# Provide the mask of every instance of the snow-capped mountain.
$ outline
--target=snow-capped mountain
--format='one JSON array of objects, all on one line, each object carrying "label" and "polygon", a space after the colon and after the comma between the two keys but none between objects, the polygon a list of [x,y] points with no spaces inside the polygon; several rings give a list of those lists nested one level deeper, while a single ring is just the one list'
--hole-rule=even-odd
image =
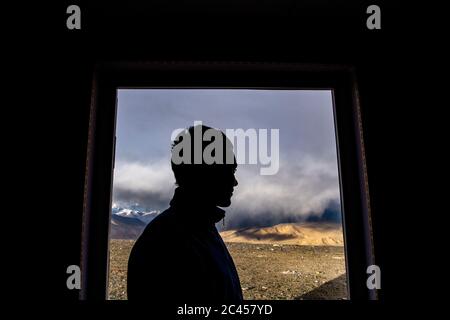
[{"label": "snow-capped mountain", "polygon": [[131,206],[131,208],[125,208],[113,205],[112,209],[111,222],[111,228],[110,237],[114,239],[137,239],[145,228],[147,224],[155,218],[160,212],[156,210],[152,211],[145,211],[137,210],[135,206]]},{"label": "snow-capped mountain", "polygon": [[112,214],[115,215],[124,217],[129,218],[133,218],[138,219],[146,224],[147,224],[160,212],[156,210],[148,212],[124,208],[116,207],[115,209],[113,206],[112,210]]}]

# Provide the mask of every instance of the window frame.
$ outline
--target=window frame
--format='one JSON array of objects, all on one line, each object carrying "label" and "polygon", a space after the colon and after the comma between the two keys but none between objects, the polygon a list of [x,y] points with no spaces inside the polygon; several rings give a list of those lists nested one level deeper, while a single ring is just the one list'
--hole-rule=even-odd
[{"label": "window frame", "polygon": [[130,88],[194,88],[267,89],[332,90],[338,162],[346,264],[348,297],[352,300],[372,300],[377,298],[376,291],[368,289],[366,285],[367,275],[365,269],[375,261],[373,246],[369,195],[359,100],[354,68],[348,65],[333,65],[274,63],[215,62],[108,62],[97,64],[94,73],[92,86],[85,177],[82,233],[82,250],[81,255],[82,287],[80,291],[80,300],[103,300],[107,298],[108,290],[109,248],[109,237],[115,150],[115,140],[117,105],[117,89]]}]

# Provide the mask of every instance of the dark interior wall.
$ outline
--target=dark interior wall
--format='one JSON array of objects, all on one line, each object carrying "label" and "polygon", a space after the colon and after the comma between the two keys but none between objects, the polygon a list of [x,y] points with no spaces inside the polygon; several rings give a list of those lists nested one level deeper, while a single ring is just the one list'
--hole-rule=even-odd
[{"label": "dark interior wall", "polygon": [[[383,30],[368,30],[365,25],[367,16],[366,9],[371,2],[342,0],[328,1],[321,0],[299,1],[277,0],[259,1],[255,0],[225,1],[139,1],[131,0],[120,4],[102,1],[95,4],[79,1],[61,3],[58,8],[63,14],[53,22],[61,28],[54,42],[55,48],[47,58],[56,66],[54,81],[54,101],[51,112],[59,120],[55,124],[55,142],[58,152],[55,168],[64,167],[56,182],[62,188],[55,188],[54,193],[57,208],[64,208],[64,213],[59,216],[59,226],[52,231],[63,246],[53,258],[59,265],[55,273],[59,275],[54,292],[54,298],[78,299],[78,291],[68,291],[65,286],[65,266],[80,263],[81,221],[82,212],[90,99],[94,66],[97,62],[112,60],[147,61],[216,61],[326,63],[354,64],[360,93],[372,209],[376,262],[384,269],[382,234],[385,216],[389,211],[384,201],[383,186],[390,181],[382,169],[387,160],[386,145],[381,137],[386,136],[390,104],[389,95],[392,83],[389,72],[395,62],[393,56],[386,50],[395,39],[391,34],[389,13],[382,15]],[[80,4],[82,12],[82,30],[66,30],[65,25],[65,10],[68,4]],[[388,13],[388,5],[376,1]]]}]

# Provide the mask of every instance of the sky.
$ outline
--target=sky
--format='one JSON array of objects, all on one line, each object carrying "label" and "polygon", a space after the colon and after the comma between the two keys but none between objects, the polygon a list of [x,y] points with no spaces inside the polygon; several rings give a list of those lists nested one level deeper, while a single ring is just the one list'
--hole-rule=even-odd
[{"label": "sky", "polygon": [[223,130],[228,129],[279,129],[279,171],[273,175],[260,175],[261,164],[240,164],[235,175],[239,183],[235,190],[231,207],[225,208],[227,228],[272,225],[279,223],[301,221],[311,219],[328,219],[331,212],[340,217],[340,197],[332,95],[331,90],[259,90],[237,89],[118,89],[118,111],[116,129],[117,138],[113,188],[113,203],[123,207],[134,205],[146,211],[167,209],[175,187],[175,181],[170,165],[171,137],[173,130],[194,125],[194,121],[201,121],[205,125]]}]

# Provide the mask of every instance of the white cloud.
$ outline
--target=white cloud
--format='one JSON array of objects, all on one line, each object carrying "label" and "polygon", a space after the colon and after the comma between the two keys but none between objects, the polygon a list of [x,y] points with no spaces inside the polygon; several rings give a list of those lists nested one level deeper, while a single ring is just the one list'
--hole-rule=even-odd
[{"label": "white cloud", "polygon": [[[230,211],[248,216],[255,216],[269,212],[291,216],[306,217],[310,215],[320,215],[327,207],[331,201],[339,201],[339,188],[336,164],[331,161],[327,162],[323,160],[305,157],[292,164],[282,163],[279,173],[273,176],[263,176],[259,174],[258,167],[246,165],[238,168],[237,177],[239,184],[235,190]],[[157,206],[168,206],[173,193],[175,181],[170,166],[170,162],[165,159],[154,163],[140,163],[136,162],[124,163],[119,163],[116,167],[114,178],[114,185],[115,201],[128,203],[145,202],[149,209],[164,209]]]},{"label": "white cloud", "polygon": [[331,201],[339,201],[339,188],[336,164],[332,162],[328,162],[319,159],[305,158],[300,160],[295,164],[285,164],[281,166],[279,174],[274,176],[264,176],[253,174],[248,170],[242,170],[238,169],[238,179],[239,183],[233,199],[233,209],[239,212],[244,212],[247,214],[257,214],[269,212],[281,213],[289,215],[307,216],[313,214],[321,214],[327,207]]},{"label": "white cloud", "polygon": [[166,193],[171,194],[174,187],[175,180],[172,173],[169,161],[159,161],[154,163],[122,162],[117,163],[114,174],[114,189],[126,190],[132,193],[159,193],[163,194]]}]

